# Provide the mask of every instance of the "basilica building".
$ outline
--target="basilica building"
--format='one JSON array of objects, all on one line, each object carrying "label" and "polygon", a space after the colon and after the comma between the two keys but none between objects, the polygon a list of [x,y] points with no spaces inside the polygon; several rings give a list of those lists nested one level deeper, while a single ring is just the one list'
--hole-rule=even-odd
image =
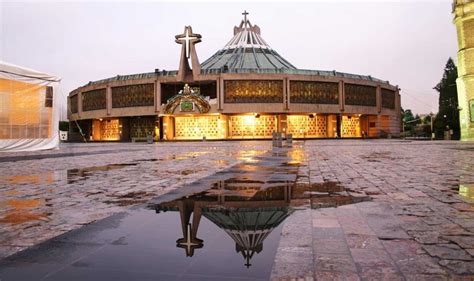
[{"label": "basilica building", "polygon": [[168,71],[157,69],[153,72],[118,76],[91,82],[72,91],[68,98],[68,115],[72,132],[80,132],[87,141],[135,141],[144,140],[151,134],[155,140],[249,139],[270,139],[273,132],[292,134],[294,138],[351,138],[400,136],[400,99],[399,88],[386,81],[369,76],[330,71],[299,69],[283,57],[264,40],[259,26],[252,24],[244,11],[242,21],[233,29],[233,36],[224,47],[201,64],[195,47],[202,39],[201,35],[193,32],[191,26],[186,26],[183,33],[174,38],[181,47],[178,70]]}]

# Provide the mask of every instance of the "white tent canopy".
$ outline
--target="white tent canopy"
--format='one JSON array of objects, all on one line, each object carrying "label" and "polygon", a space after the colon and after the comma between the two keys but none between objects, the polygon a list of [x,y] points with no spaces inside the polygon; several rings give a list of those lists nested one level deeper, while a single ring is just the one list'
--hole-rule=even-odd
[{"label": "white tent canopy", "polygon": [[58,129],[59,117],[59,108],[60,98],[58,95],[58,87],[60,78],[41,72],[0,61],[0,152],[5,151],[31,151],[45,149],[52,149],[57,147],[59,143]]}]

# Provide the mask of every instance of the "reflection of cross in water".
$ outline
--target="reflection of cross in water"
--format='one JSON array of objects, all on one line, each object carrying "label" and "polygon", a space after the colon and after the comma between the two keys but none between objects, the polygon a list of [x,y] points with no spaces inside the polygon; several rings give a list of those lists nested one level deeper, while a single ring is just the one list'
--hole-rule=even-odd
[{"label": "reflection of cross in water", "polygon": [[177,241],[177,247],[184,248],[186,252],[186,256],[193,256],[195,247],[196,248],[202,248],[202,240],[192,237],[191,230],[191,224],[187,224],[187,231],[185,237]]},{"label": "reflection of cross in water", "polygon": [[244,254],[243,252],[245,259],[246,257],[246,263],[244,264],[248,269],[252,264],[250,262],[251,258],[252,258],[254,254],[253,250],[250,254],[249,251],[246,251],[248,252]]},{"label": "reflection of cross in water", "polygon": [[[236,251],[242,254],[245,260],[244,265],[249,268],[252,265],[251,260],[254,255],[260,253],[263,249],[263,242],[273,229],[281,223],[290,213],[288,207],[291,202],[293,182],[285,181],[285,185],[278,185],[278,191],[272,187],[263,188],[264,184],[258,189],[264,195],[264,199],[257,195],[255,198],[249,199],[245,196],[239,200],[226,200],[226,181],[218,181],[212,188],[214,192],[210,192],[205,195],[196,197],[184,197],[166,204],[167,208],[178,209],[180,214],[183,237],[176,241],[176,246],[185,250],[186,256],[192,257],[195,250],[203,247],[203,240],[197,238],[197,234],[202,213],[202,209],[213,208],[220,206],[216,210],[214,214],[207,214],[207,218],[228,234],[236,242]],[[282,195],[280,187],[284,189]],[[238,210],[243,208],[243,212]],[[190,222],[192,214],[192,222]]]},{"label": "reflection of cross in water", "polygon": [[[201,211],[199,207],[195,206],[195,201],[192,199],[186,199],[179,202],[178,207],[180,211],[181,223],[183,235],[183,238],[177,240],[177,247],[184,248],[187,256],[191,257],[194,253],[194,249],[203,248],[203,240],[197,238],[197,231],[199,226],[201,215]],[[193,219],[192,224],[189,222],[192,212],[193,214]]]}]

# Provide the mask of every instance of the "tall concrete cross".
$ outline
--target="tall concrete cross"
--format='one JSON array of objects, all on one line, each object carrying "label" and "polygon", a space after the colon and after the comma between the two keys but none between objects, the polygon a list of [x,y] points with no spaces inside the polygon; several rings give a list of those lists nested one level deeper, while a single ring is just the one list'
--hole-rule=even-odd
[{"label": "tall concrete cross", "polygon": [[192,43],[194,44],[200,42],[201,35],[192,33],[192,29],[190,26],[186,26],[183,34],[179,35],[176,36],[176,42],[180,44],[184,44],[185,46],[185,50],[186,58],[190,58],[190,44]]}]

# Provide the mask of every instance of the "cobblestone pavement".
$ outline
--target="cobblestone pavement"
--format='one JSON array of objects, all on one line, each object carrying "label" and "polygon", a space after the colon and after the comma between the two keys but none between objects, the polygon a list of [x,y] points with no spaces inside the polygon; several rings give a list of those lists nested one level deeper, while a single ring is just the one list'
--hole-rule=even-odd
[{"label": "cobblestone pavement", "polygon": [[153,145],[128,143],[92,144],[62,144],[59,150],[23,153],[0,153],[0,259],[61,234],[121,211],[137,204],[146,202],[150,199],[182,185],[214,173],[248,158],[263,153],[271,144],[267,142],[188,142],[184,143],[158,143]]},{"label": "cobblestone pavement", "polygon": [[[293,156],[299,165],[297,184],[305,185],[338,184],[355,196],[371,196],[371,201],[331,208],[320,208],[319,204],[308,208],[302,207],[285,221],[271,276],[275,280],[474,280],[474,142],[412,142],[397,140],[315,140],[304,142],[303,152]],[[203,177],[269,150],[271,142],[162,143],[153,145],[137,144],[105,144],[65,145],[59,151],[23,154],[0,154],[0,258],[63,233],[150,199],[182,185]]]},{"label": "cobblestone pavement", "polygon": [[474,280],[474,143],[448,142],[419,142],[385,141],[356,142],[352,141],[332,142],[306,141],[305,146],[305,157],[299,171],[298,183],[303,184],[319,184],[325,182],[336,182],[355,193],[363,193],[372,197],[373,201],[325,209],[309,209],[294,213],[285,223],[272,274],[272,280],[288,280],[297,278],[304,280]]}]

